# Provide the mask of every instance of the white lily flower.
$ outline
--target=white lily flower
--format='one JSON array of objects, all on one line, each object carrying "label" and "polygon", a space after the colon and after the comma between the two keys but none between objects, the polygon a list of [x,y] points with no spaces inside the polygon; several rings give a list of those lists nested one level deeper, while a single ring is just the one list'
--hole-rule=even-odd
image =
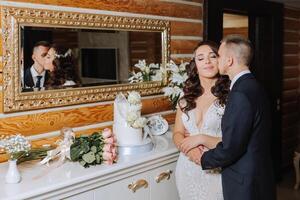
[{"label": "white lily flower", "polygon": [[172,72],[175,73],[179,73],[179,69],[178,66],[174,63],[175,62],[171,60],[167,65],[167,70]]},{"label": "white lily flower", "polygon": [[179,96],[177,95],[182,96],[183,96],[183,92],[182,88],[181,88],[177,86],[174,87],[173,97],[175,96]]},{"label": "white lily flower", "polygon": [[176,92],[175,88],[173,87],[166,87],[162,89],[164,93],[165,96],[171,96],[175,94]]},{"label": "white lily flower", "polygon": [[141,72],[135,73],[133,70],[132,75],[129,79],[128,78],[129,83],[136,83],[143,82],[143,77]]},{"label": "white lily flower", "polygon": [[150,69],[159,69],[159,67],[160,69],[159,64],[150,63],[149,66]]},{"label": "white lily flower", "polygon": [[187,62],[182,62],[179,66],[179,70],[182,72],[186,71],[186,65],[190,64]]},{"label": "white lily flower", "polygon": [[177,65],[171,60],[167,65],[166,71],[170,72],[170,74],[169,83],[167,87],[163,88],[164,95],[167,96],[168,96],[172,103],[174,109],[176,107],[178,98],[176,97],[181,97],[184,95],[183,90],[182,88],[184,84],[188,77],[187,73],[186,72],[186,65],[190,63],[186,62],[181,62],[181,64],[179,66]]},{"label": "white lily flower", "polygon": [[171,82],[177,84],[181,84],[185,82],[188,77],[186,74],[182,75],[181,75],[178,73],[173,73],[172,77],[171,78]]},{"label": "white lily flower", "polygon": [[155,75],[151,76],[151,80],[154,81],[162,81],[166,75],[166,69],[164,68],[158,68],[160,69],[155,71]]},{"label": "white lily flower", "polygon": [[144,60],[139,60],[137,64],[133,65],[138,68],[142,71],[144,71],[146,66],[146,61]]}]

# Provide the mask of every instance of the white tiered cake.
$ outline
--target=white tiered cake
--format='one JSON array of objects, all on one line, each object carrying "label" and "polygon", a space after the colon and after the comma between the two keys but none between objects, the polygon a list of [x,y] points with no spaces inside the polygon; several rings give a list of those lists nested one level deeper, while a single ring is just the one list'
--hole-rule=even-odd
[{"label": "white tiered cake", "polygon": [[[135,104],[131,104],[122,93],[118,94],[115,100],[114,105],[114,120],[113,131],[117,138],[117,142],[118,146],[132,146],[141,145],[145,144],[146,136],[147,135],[143,136],[143,129],[138,127],[134,128],[133,128],[138,121],[141,117],[141,102],[136,102]],[[131,124],[130,123],[130,122],[135,122]]]}]

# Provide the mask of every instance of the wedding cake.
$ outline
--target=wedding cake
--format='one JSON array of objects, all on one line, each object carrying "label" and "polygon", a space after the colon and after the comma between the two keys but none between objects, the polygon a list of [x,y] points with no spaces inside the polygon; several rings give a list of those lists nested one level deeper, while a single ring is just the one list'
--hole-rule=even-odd
[{"label": "wedding cake", "polygon": [[146,135],[147,134],[143,135],[143,128],[146,123],[146,119],[143,117],[141,117],[141,109],[142,107],[140,94],[134,91],[128,93],[128,99],[121,93],[117,95],[114,104],[114,120],[113,131],[116,136],[118,146],[130,146],[141,145],[145,143]]}]

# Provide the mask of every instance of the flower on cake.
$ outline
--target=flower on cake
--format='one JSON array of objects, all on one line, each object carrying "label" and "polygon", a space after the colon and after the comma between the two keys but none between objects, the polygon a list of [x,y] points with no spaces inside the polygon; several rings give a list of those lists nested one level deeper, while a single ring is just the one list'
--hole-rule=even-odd
[{"label": "flower on cake", "polygon": [[141,107],[142,109],[141,97],[139,93],[135,91],[132,91],[128,93],[127,102],[128,100],[128,107],[126,116],[126,120],[129,125],[133,128],[142,128],[146,125],[147,121],[146,118],[142,117],[141,116]]},{"label": "flower on cake", "polygon": [[15,135],[7,136],[2,136],[0,141],[0,145],[1,151],[5,151],[9,156],[9,159],[12,160],[16,160],[22,157],[27,155],[29,150],[31,149],[31,145],[29,141],[23,136],[19,134]]},{"label": "flower on cake", "polygon": [[147,121],[147,119],[143,117],[138,117],[140,118],[136,119],[132,125],[133,128],[142,128],[146,125]]},{"label": "flower on cake", "polygon": [[141,103],[141,97],[139,93],[135,91],[131,91],[133,92],[129,92],[128,97],[127,99],[130,104],[137,105]]}]

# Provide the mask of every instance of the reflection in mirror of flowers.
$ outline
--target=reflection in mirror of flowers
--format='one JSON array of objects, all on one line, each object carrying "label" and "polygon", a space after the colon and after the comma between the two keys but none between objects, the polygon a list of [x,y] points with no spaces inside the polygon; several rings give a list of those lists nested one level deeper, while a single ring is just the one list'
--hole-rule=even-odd
[{"label": "reflection in mirror of flowers", "polygon": [[130,75],[130,78],[128,79],[130,83],[135,83],[151,81],[162,81],[165,76],[166,76],[166,72],[165,68],[162,67],[161,64],[150,63],[149,65],[146,64],[146,60],[139,60],[137,64],[134,65],[137,70],[133,70]]}]

